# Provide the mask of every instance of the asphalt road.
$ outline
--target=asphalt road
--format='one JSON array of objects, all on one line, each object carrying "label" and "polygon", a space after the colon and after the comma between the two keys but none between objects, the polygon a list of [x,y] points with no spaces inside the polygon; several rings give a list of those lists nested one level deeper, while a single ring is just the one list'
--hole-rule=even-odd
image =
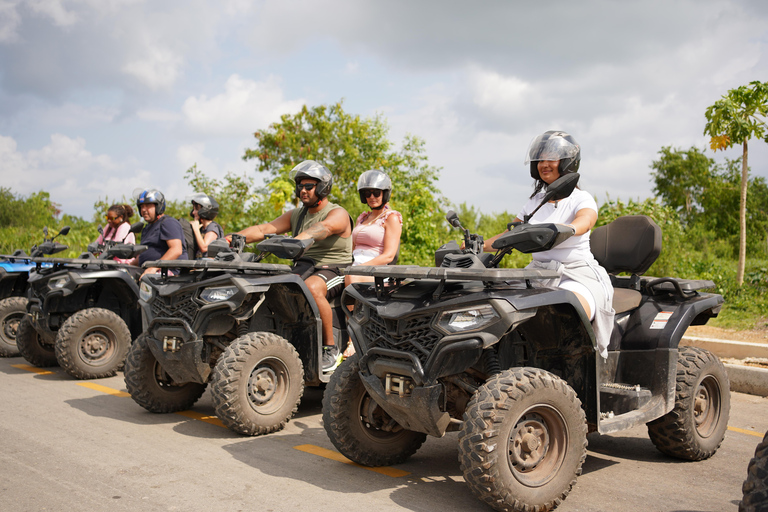
[{"label": "asphalt road", "polygon": [[[430,438],[416,455],[403,465],[374,471],[344,462],[330,443],[321,424],[321,389],[308,389],[297,416],[279,433],[253,438],[243,437],[226,430],[214,416],[207,392],[191,412],[163,415],[150,414],[134,403],[125,391],[122,374],[110,379],[76,381],[59,368],[43,369],[30,368],[22,358],[0,359],[0,511],[129,510],[154,511],[344,511],[490,511],[474,498],[463,481],[457,459],[456,433],[440,439]],[[733,392],[729,430],[717,455],[703,462],[683,462],[664,456],[653,447],[644,427],[608,436],[590,434],[588,456],[578,483],[558,511],[736,511],[749,460],[768,426],[768,399]]]}]

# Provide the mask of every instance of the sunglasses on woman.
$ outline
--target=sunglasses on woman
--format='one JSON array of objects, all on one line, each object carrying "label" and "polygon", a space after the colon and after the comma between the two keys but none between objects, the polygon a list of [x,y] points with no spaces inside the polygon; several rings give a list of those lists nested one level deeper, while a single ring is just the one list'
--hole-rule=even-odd
[{"label": "sunglasses on woman", "polygon": [[366,189],[361,191],[361,192],[366,199],[371,197],[372,196],[376,198],[379,198],[382,194],[382,190],[376,189]]}]

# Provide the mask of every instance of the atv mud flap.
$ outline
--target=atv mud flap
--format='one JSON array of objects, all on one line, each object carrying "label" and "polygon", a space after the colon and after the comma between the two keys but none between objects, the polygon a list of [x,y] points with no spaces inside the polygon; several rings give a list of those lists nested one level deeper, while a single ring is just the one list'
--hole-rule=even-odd
[{"label": "atv mud flap", "polygon": [[177,384],[192,382],[207,383],[211,372],[210,364],[202,361],[200,357],[204,342],[194,333],[185,320],[173,318],[164,318],[162,319],[153,319],[147,331],[147,339],[150,350],[160,365]]},{"label": "atv mud flap", "polygon": [[380,379],[375,375],[367,376],[360,374],[361,379],[367,391],[377,404],[381,407],[403,428],[437,437],[443,437],[451,420],[449,414],[440,410],[437,405],[442,402],[443,392],[442,385],[423,386],[415,387],[406,395],[387,393]]}]

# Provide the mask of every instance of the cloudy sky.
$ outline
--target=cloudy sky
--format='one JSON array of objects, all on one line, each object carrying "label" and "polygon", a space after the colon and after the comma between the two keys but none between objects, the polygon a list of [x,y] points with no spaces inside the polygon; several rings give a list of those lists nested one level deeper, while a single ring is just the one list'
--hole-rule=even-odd
[{"label": "cloudy sky", "polygon": [[[363,116],[384,115],[390,127],[389,137],[398,147],[407,132],[425,139],[429,163],[442,168],[439,188],[453,203],[467,202],[485,212],[517,211],[532,188],[523,160],[531,137],[552,128],[568,131],[582,144],[582,187],[594,194],[600,204],[608,199],[643,199],[653,195],[649,165],[663,146],[706,148],[704,110],[730,89],[757,80],[768,81],[768,2],[757,0],[550,1],[546,2],[420,0],[0,0],[0,185],[22,195],[43,189],[68,213],[91,218],[96,199],[129,197],[135,187],[162,189],[171,199],[182,199],[190,192],[183,180],[184,171],[195,163],[211,177],[254,172],[254,164],[241,161],[245,148],[254,146],[253,132],[300,108],[344,100],[345,111]],[[768,177],[768,144],[753,139],[749,158],[753,174]],[[724,155],[735,159],[741,151],[733,148]]]}]

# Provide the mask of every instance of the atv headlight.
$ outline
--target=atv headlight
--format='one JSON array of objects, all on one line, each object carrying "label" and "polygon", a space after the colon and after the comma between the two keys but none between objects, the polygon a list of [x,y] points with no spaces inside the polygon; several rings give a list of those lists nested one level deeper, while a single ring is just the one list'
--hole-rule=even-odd
[{"label": "atv headlight", "polygon": [[49,281],[48,285],[51,290],[56,290],[64,288],[69,284],[70,280],[69,276],[62,276]]},{"label": "atv headlight", "polygon": [[480,329],[489,325],[497,321],[499,316],[491,305],[486,305],[488,304],[474,307],[448,311],[442,313],[438,321],[438,326],[449,333],[454,333],[471,331]]},{"label": "atv headlight", "polygon": [[200,293],[200,299],[209,303],[218,302],[227,300],[236,294],[238,290],[238,288],[234,286],[229,286],[225,287],[212,287],[203,289]]},{"label": "atv headlight", "polygon": [[142,281],[139,288],[140,292],[140,299],[145,302],[149,303],[153,295],[153,290],[151,286],[146,282]]}]

